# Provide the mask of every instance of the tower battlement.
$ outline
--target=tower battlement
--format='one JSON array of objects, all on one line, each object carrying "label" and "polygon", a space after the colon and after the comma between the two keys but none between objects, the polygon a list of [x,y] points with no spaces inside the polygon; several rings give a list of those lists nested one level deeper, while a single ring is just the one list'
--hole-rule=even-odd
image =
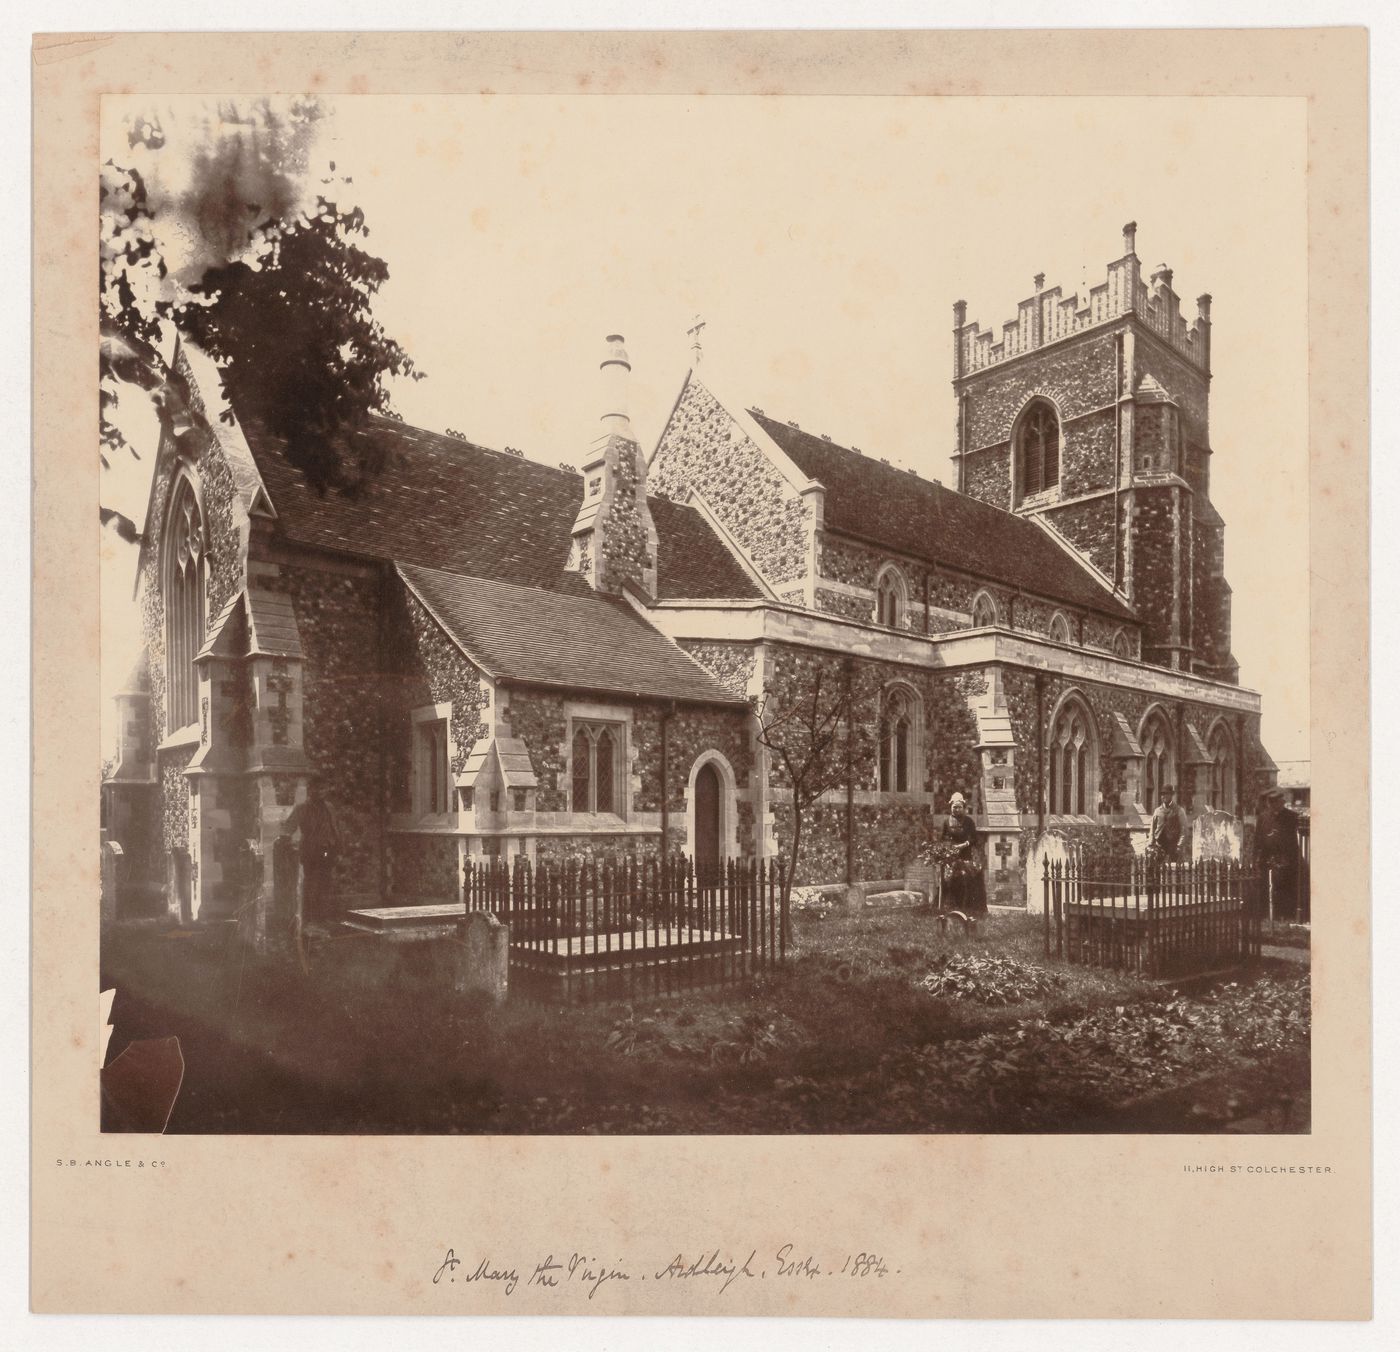
[{"label": "tower battlement", "polygon": [[1083,303],[1077,292],[1065,297],[1061,287],[1045,288],[1043,273],[1035,278],[1035,293],[1018,304],[1016,318],[1003,324],[998,342],[994,330],[983,330],[977,322],[966,322],[966,303],[958,300],[954,307],[954,376],[956,380],[1130,315],[1208,375],[1210,368],[1210,295],[1197,297],[1197,318],[1188,324],[1172,284],[1172,269],[1160,264],[1145,281],[1135,249],[1136,223],[1129,223],[1123,230],[1124,254],[1108,264],[1106,281],[1091,288]]}]

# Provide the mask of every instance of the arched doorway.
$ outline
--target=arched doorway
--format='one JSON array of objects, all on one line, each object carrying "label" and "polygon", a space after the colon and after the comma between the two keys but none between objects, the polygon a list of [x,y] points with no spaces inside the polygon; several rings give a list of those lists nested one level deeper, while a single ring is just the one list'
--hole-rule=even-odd
[{"label": "arched doorway", "polygon": [[721,859],[721,783],[719,771],[711,760],[700,767],[695,779],[694,798],[694,860],[698,876],[708,878],[715,876],[719,870]]}]

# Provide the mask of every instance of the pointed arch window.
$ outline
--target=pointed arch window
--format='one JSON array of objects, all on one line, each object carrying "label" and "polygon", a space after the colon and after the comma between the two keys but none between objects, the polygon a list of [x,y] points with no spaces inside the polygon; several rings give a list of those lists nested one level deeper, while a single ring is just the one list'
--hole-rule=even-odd
[{"label": "pointed arch window", "polygon": [[1120,629],[1115,632],[1112,643],[1113,652],[1116,657],[1127,659],[1131,659],[1133,655],[1131,640],[1125,630]]},{"label": "pointed arch window", "polygon": [[1217,810],[1232,813],[1236,811],[1235,799],[1236,769],[1233,741],[1223,724],[1217,724],[1210,736],[1207,749],[1211,758],[1210,767],[1210,806]]},{"label": "pointed arch window", "polygon": [[1047,757],[1049,810],[1052,814],[1089,815],[1096,811],[1097,740],[1094,721],[1087,707],[1079,699],[1071,699],[1062,706],[1051,728]]},{"label": "pointed arch window", "polygon": [[620,726],[614,724],[575,722],[571,745],[572,811],[576,813],[607,813],[621,815],[620,798],[617,787],[621,776],[622,739]]},{"label": "pointed arch window", "polygon": [[1144,757],[1142,776],[1143,806],[1150,814],[1161,803],[1163,788],[1175,785],[1175,762],[1171,729],[1161,713],[1153,712],[1144,724],[1139,740]]},{"label": "pointed arch window", "polygon": [[166,699],[167,733],[198,722],[198,673],[193,661],[204,643],[206,618],[206,566],[202,515],[190,480],[182,477],[178,484],[167,521],[164,598],[167,676]]},{"label": "pointed arch window", "polygon": [[1017,461],[1019,477],[1019,496],[1023,498],[1054,488],[1059,482],[1060,423],[1055,408],[1046,400],[1035,400],[1023,414],[1017,433]]},{"label": "pointed arch window", "polygon": [[917,732],[921,717],[921,706],[915,693],[901,685],[886,691],[882,704],[879,731],[879,787],[882,792],[908,793],[917,785],[919,772],[916,763],[918,747]]},{"label": "pointed arch window", "polygon": [[876,624],[892,628],[903,628],[907,599],[907,593],[902,574],[895,565],[886,565],[880,572],[876,586]]},{"label": "pointed arch window", "polygon": [[1072,642],[1071,631],[1069,622],[1063,613],[1056,611],[1051,619],[1049,629],[1049,639],[1059,643],[1068,644]]},{"label": "pointed arch window", "polygon": [[982,591],[975,597],[972,613],[972,627],[977,628],[995,626],[998,622],[998,611],[996,603],[989,593]]}]

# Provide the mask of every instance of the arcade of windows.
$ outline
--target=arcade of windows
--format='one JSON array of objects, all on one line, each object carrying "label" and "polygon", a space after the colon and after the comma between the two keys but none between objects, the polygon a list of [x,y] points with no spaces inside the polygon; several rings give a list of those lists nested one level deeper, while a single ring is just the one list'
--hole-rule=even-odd
[{"label": "arcade of windows", "polygon": [[621,796],[617,788],[622,777],[622,728],[618,724],[574,721],[571,743],[571,808],[574,813],[607,813],[621,815]]}]

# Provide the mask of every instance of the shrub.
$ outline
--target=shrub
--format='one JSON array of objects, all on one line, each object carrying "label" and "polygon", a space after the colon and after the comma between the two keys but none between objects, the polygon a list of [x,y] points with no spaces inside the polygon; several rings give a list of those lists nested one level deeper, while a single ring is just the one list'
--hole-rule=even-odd
[{"label": "shrub", "polygon": [[920,987],[937,997],[969,999],[985,1005],[1007,1005],[1052,995],[1065,984],[1064,976],[1035,965],[1004,957],[987,957],[964,953],[939,956],[933,970],[920,981]]}]

